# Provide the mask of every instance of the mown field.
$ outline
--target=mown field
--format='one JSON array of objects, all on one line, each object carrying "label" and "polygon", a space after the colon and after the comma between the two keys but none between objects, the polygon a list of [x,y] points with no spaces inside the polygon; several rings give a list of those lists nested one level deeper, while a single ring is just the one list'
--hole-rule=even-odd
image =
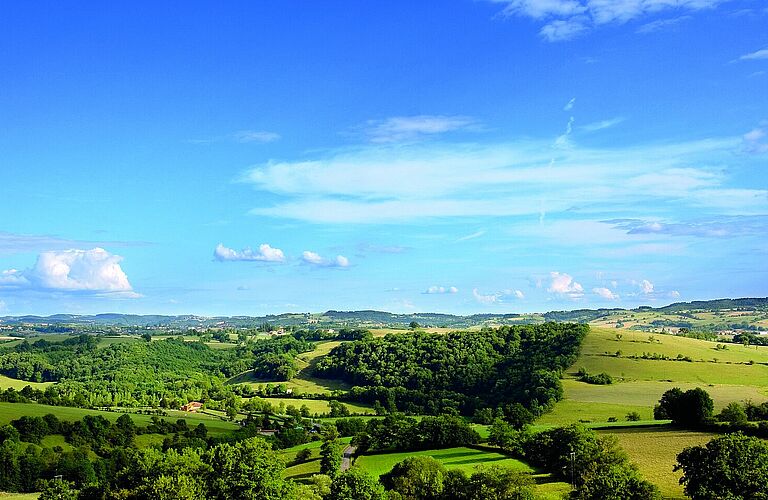
[{"label": "mown field", "polygon": [[[274,398],[271,397],[263,399],[277,406],[282,403],[286,406],[291,405],[299,409],[302,405],[306,405],[309,409],[310,413],[314,415],[315,413],[320,414],[328,413],[330,411],[329,402],[326,400],[308,399],[288,398]],[[354,403],[344,402],[343,405],[347,407],[352,414],[364,414],[371,415],[375,414],[374,410],[369,406]]]},{"label": "mown field", "polygon": [[16,390],[20,390],[29,385],[33,388],[42,390],[46,387],[52,384],[52,382],[45,382],[41,383],[25,381],[11,378],[0,374],[0,390],[4,390],[10,388],[12,388]]},{"label": "mown field", "polygon": [[[47,414],[55,414],[59,419],[70,421],[80,420],[86,415],[100,415],[111,421],[116,421],[123,413],[117,411],[113,412],[76,408],[43,405],[32,403],[8,403],[0,402],[0,425],[5,424],[22,416],[43,416]],[[168,411],[168,416],[160,417],[173,422],[181,418],[185,419],[190,427],[196,426],[200,423],[204,423],[211,434],[227,433],[238,428],[237,423],[227,422],[202,414],[193,414],[177,411]],[[127,412],[138,426],[145,426],[151,422],[152,416]]]},{"label": "mown field", "polygon": [[672,429],[617,429],[613,430],[598,431],[602,433],[615,435],[618,439],[620,444],[630,457],[631,461],[638,465],[640,471],[644,478],[657,485],[665,498],[686,498],[683,493],[683,489],[679,482],[681,472],[673,472],[677,454],[685,448],[691,446],[704,445],[717,435],[714,434]]},{"label": "mown field", "polygon": [[[319,451],[323,441],[312,441],[312,442],[277,451],[280,457],[287,466],[283,477],[300,481],[309,479],[312,475],[320,473],[320,458]],[[294,464],[296,453],[302,449],[309,449],[313,452],[310,460],[302,463]],[[353,438],[347,437],[338,439],[345,448]]]}]

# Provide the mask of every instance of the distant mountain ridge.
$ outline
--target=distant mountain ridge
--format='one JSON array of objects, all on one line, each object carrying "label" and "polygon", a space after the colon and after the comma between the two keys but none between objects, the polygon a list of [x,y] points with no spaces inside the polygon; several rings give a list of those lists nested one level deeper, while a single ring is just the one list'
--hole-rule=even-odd
[{"label": "distant mountain ridge", "polygon": [[261,316],[232,316],[208,317],[196,315],[145,315],[110,313],[91,315],[57,314],[49,316],[39,316],[33,315],[0,317],[0,324],[51,324],[186,327],[201,327],[222,326],[241,327],[256,326],[266,323],[285,326],[306,324],[363,326],[381,325],[405,326],[414,321],[422,325],[454,327],[466,327],[486,324],[533,323],[545,321],[569,321],[586,323],[617,312],[652,311],[667,313],[702,310],[712,311],[727,310],[768,310],[768,297],[758,298],[717,299],[705,301],[679,302],[656,308],[644,305],[634,309],[614,308],[584,309],[565,311],[552,311],[544,313],[483,313],[463,316],[443,313],[419,313],[401,314],[372,310],[346,311],[330,310],[324,313],[289,313]]}]

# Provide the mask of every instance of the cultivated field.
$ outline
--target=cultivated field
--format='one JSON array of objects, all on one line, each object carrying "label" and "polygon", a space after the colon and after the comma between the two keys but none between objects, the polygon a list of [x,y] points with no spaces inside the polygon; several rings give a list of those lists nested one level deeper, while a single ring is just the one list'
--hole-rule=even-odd
[{"label": "cultivated field", "polygon": [[632,462],[637,464],[643,477],[658,486],[665,498],[686,498],[683,493],[683,489],[679,482],[681,472],[673,472],[677,454],[687,447],[705,444],[717,435],[714,434],[671,429],[618,429],[598,432],[615,435],[623,449],[627,452]]}]

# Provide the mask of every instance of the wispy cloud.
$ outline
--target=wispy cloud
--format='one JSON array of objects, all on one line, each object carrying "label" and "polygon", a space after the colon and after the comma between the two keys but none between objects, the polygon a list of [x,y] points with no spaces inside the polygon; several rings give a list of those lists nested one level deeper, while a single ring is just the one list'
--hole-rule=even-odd
[{"label": "wispy cloud", "polygon": [[753,154],[763,154],[768,153],[768,124],[764,124],[759,127],[755,128],[743,136],[743,150],[748,153]]},{"label": "wispy cloud", "polygon": [[332,152],[328,155],[300,161],[272,161],[248,170],[243,179],[259,190],[279,195],[274,204],[253,208],[251,214],[321,223],[390,223],[440,217],[506,216],[569,212],[589,201],[591,211],[615,211],[619,207],[630,207],[651,204],[679,209],[706,208],[728,214],[768,213],[768,189],[732,187],[723,166],[734,160],[733,152],[740,147],[741,138],[732,137],[688,142],[612,148],[585,148],[569,139],[567,146],[553,148],[552,141],[529,140],[507,143],[477,145],[440,143],[390,146],[375,145]]},{"label": "wispy cloud", "polygon": [[692,17],[688,15],[676,17],[673,18],[661,19],[641,25],[636,31],[636,33],[643,34],[648,34],[653,33],[676,26],[682,22],[692,19]]},{"label": "wispy cloud", "polygon": [[73,249],[62,251],[49,251],[40,253],[34,266],[24,271],[10,269],[0,272],[0,289],[11,290],[32,290],[63,293],[83,293],[124,298],[135,298],[141,296],[134,292],[127,276],[120,265],[122,257],[114,255],[99,247],[88,250]]},{"label": "wispy cloud", "polygon": [[473,239],[478,238],[486,234],[486,230],[482,229],[484,230],[479,230],[475,232],[458,238],[456,241],[459,242],[467,241]]},{"label": "wispy cloud", "polygon": [[422,293],[427,294],[455,294],[459,291],[457,287],[453,286],[431,286]]},{"label": "wispy cloud", "polygon": [[573,97],[566,104],[563,109],[564,111],[568,111],[572,110],[575,104],[577,98]]},{"label": "wispy cloud", "polygon": [[302,254],[302,261],[306,264],[316,267],[327,268],[346,268],[350,266],[348,258],[342,255],[338,255],[334,258],[326,258],[312,251],[304,251]]},{"label": "wispy cloud", "polygon": [[[730,0],[677,0],[673,1],[641,0],[626,1],[622,0],[489,0],[495,3],[504,4],[503,15],[510,16],[527,17],[544,23],[540,31],[541,36],[549,41],[569,40],[601,25],[622,24],[652,15],[657,15],[672,11],[678,12],[685,11],[690,12],[713,8]],[[670,18],[644,24],[646,30],[656,30],[674,23]],[[688,16],[680,16],[676,19],[684,18]]]},{"label": "wispy cloud", "polygon": [[265,243],[260,245],[257,251],[248,248],[238,251],[224,246],[223,244],[219,243],[214,250],[214,259],[221,262],[234,261],[252,261],[280,263],[286,260],[284,253],[281,249],[271,247],[270,245]]},{"label": "wispy cloud", "polygon": [[405,116],[392,117],[382,120],[371,120],[361,127],[370,142],[375,143],[390,143],[419,140],[429,137],[464,129],[477,128],[478,124],[474,119],[466,116],[423,115]]},{"label": "wispy cloud", "polygon": [[611,128],[625,121],[625,118],[621,117],[615,117],[613,118],[604,120],[587,124],[580,127],[578,129],[587,132],[594,132],[606,129]]},{"label": "wispy cloud", "polygon": [[266,143],[275,141],[281,139],[280,135],[274,132],[266,131],[245,130],[239,131],[233,134],[233,138],[238,142],[245,143],[257,142],[258,143]]},{"label": "wispy cloud", "polygon": [[768,216],[734,216],[732,217],[721,217],[714,219],[695,220],[675,222],[669,222],[657,220],[629,219],[606,220],[605,223],[622,230],[631,235],[655,235],[688,236],[704,238],[727,238],[736,236],[755,235],[763,235],[768,233]]},{"label": "wispy cloud", "polygon": [[745,54],[737,58],[740,60],[755,60],[768,59],[768,47],[756,51],[751,53]]},{"label": "wispy cloud", "polygon": [[366,243],[360,243],[357,247],[360,252],[367,253],[397,254],[402,253],[408,250],[409,248],[405,246],[395,245],[381,245]]},{"label": "wispy cloud", "polygon": [[0,231],[0,255],[27,252],[38,252],[48,250],[64,250],[73,248],[94,247],[129,247],[151,245],[147,242],[137,241],[94,241],[70,239],[49,235],[21,234]]}]

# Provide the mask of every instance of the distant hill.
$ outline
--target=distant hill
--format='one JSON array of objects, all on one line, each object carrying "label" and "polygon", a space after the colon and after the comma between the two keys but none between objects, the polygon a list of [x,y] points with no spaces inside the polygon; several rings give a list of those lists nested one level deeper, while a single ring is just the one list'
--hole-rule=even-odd
[{"label": "distant hill", "polygon": [[634,309],[606,308],[519,314],[515,313],[494,314],[490,313],[463,316],[440,313],[422,313],[400,314],[374,310],[346,311],[329,310],[323,313],[287,313],[276,315],[252,316],[212,317],[192,315],[141,315],[110,313],[91,315],[58,314],[50,316],[12,316],[0,317],[0,324],[93,325],[183,328],[232,327],[254,327],[267,323],[282,326],[314,324],[322,326],[404,327],[415,321],[422,326],[437,326],[458,328],[485,325],[539,323],[544,321],[589,323],[614,316],[621,313],[643,313],[652,312],[664,315],[690,314],[695,312],[742,311],[753,311],[768,312],[768,298],[758,298],[717,299],[706,301],[680,302],[656,308],[643,306]]}]

